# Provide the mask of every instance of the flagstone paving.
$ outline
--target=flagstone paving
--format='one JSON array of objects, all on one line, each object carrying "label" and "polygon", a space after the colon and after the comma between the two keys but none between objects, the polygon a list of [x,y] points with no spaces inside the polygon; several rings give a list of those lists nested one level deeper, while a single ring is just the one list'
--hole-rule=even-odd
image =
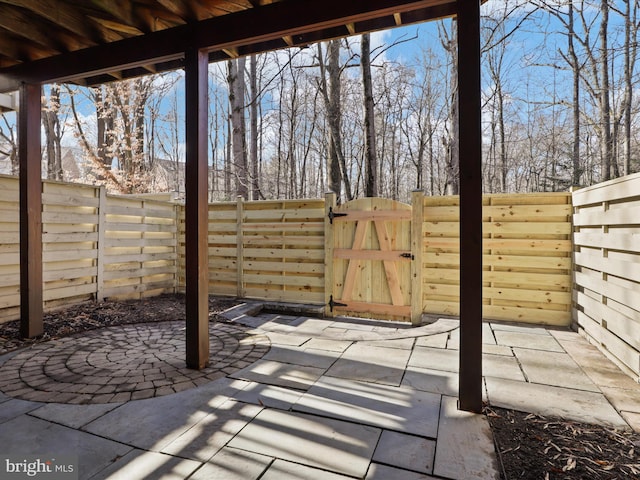
[{"label": "flagstone paving", "polygon": [[[447,318],[412,329],[405,324],[344,318],[320,319],[302,315],[262,314],[254,303],[226,312],[231,324],[212,324],[212,366],[200,372],[183,369],[183,326],[169,322],[156,331],[147,324],[100,330],[0,357],[0,443],[5,453],[78,454],[81,479],[300,480],[360,480],[497,479],[499,475],[492,437],[486,417],[457,410],[459,350],[458,321]],[[627,428],[640,428],[640,387],[577,334],[566,330],[487,322],[483,326],[483,399],[491,405]],[[134,401],[134,394],[152,387],[117,391],[120,386],[152,382],[154,395]],[[79,391],[77,385],[115,386],[113,392]],[[161,371],[162,379],[136,378],[148,374],[142,364]],[[176,393],[182,374],[194,384]]]}]

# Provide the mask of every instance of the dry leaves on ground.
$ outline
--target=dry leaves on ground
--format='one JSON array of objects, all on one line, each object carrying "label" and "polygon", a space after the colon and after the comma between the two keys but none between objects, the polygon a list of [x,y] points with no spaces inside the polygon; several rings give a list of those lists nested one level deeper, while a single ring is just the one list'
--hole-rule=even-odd
[{"label": "dry leaves on ground", "polygon": [[524,480],[587,479],[592,480],[631,479],[640,479],[640,434],[605,426],[581,423],[492,407],[485,410],[494,435],[497,453],[502,465],[504,480],[520,479]]},{"label": "dry leaves on ground", "polygon": [[[28,345],[96,328],[126,324],[165,321],[186,320],[184,294],[167,294],[140,300],[120,301],[88,302],[68,307],[45,314],[44,319],[44,334],[40,337],[33,339],[21,339],[18,320],[0,324],[0,355]],[[217,314],[239,303],[235,298],[209,296],[209,320],[226,321]]]}]

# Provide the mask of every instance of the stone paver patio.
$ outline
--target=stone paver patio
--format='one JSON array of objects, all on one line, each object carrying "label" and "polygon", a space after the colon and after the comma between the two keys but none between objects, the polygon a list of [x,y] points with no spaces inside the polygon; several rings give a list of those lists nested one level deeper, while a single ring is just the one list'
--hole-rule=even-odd
[{"label": "stone paver patio", "polygon": [[[79,457],[81,479],[222,479],[227,480],[350,479],[417,480],[432,479],[495,479],[499,477],[491,433],[485,416],[457,411],[459,329],[457,320],[445,319],[413,329],[403,324],[352,319],[328,319],[260,312],[260,305],[248,304],[225,314],[234,323],[211,325],[212,361],[206,372],[183,369],[183,324],[168,323],[110,328],[51,342],[0,358],[0,444],[4,454],[73,454]],[[483,329],[484,398],[492,405],[640,430],[640,387],[575,332],[488,322]],[[104,385],[113,386],[113,391],[100,392]],[[150,397],[136,400],[136,392]]]},{"label": "stone paver patio", "polygon": [[220,323],[210,324],[211,355],[209,367],[198,371],[185,368],[185,326],[183,322],[164,322],[120,326],[99,329],[49,342],[39,343],[18,353],[0,366],[0,390],[11,397],[34,401],[78,404],[123,402],[176,393],[221,378],[258,360],[270,349],[267,336],[248,332],[248,328],[241,325]]}]

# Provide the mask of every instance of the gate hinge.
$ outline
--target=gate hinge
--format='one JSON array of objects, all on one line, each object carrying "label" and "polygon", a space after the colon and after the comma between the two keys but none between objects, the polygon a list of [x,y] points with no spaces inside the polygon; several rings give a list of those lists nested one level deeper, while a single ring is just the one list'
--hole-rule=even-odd
[{"label": "gate hinge", "polygon": [[330,307],[330,311],[333,312],[334,305],[335,306],[340,306],[344,307],[348,306],[347,304],[336,302],[333,299],[333,295],[330,295],[329,305]]},{"label": "gate hinge", "polygon": [[408,252],[405,252],[400,254],[400,257],[407,258],[413,260],[415,258],[413,254]]},{"label": "gate hinge", "polygon": [[348,215],[349,214],[345,213],[334,212],[332,207],[329,207],[329,210],[328,217],[330,220],[330,224],[333,224],[333,219],[337,217],[343,217]]}]

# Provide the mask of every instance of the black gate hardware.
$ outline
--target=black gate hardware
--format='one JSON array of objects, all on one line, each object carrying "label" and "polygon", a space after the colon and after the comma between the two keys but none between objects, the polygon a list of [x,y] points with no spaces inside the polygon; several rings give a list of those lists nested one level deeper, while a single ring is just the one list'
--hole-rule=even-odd
[{"label": "black gate hardware", "polygon": [[343,217],[349,215],[346,213],[338,213],[333,211],[332,207],[329,207],[329,210],[328,217],[330,220],[330,224],[333,224],[333,219],[337,217]]},{"label": "black gate hardware", "polygon": [[330,302],[329,300],[330,311],[333,312],[334,305],[335,306],[344,307],[348,306],[347,304],[336,302],[333,299],[333,295],[330,295]]},{"label": "black gate hardware", "polygon": [[406,258],[410,258],[408,259],[414,260],[414,255],[408,252],[404,252],[406,253],[402,253],[401,252],[400,257]]}]

